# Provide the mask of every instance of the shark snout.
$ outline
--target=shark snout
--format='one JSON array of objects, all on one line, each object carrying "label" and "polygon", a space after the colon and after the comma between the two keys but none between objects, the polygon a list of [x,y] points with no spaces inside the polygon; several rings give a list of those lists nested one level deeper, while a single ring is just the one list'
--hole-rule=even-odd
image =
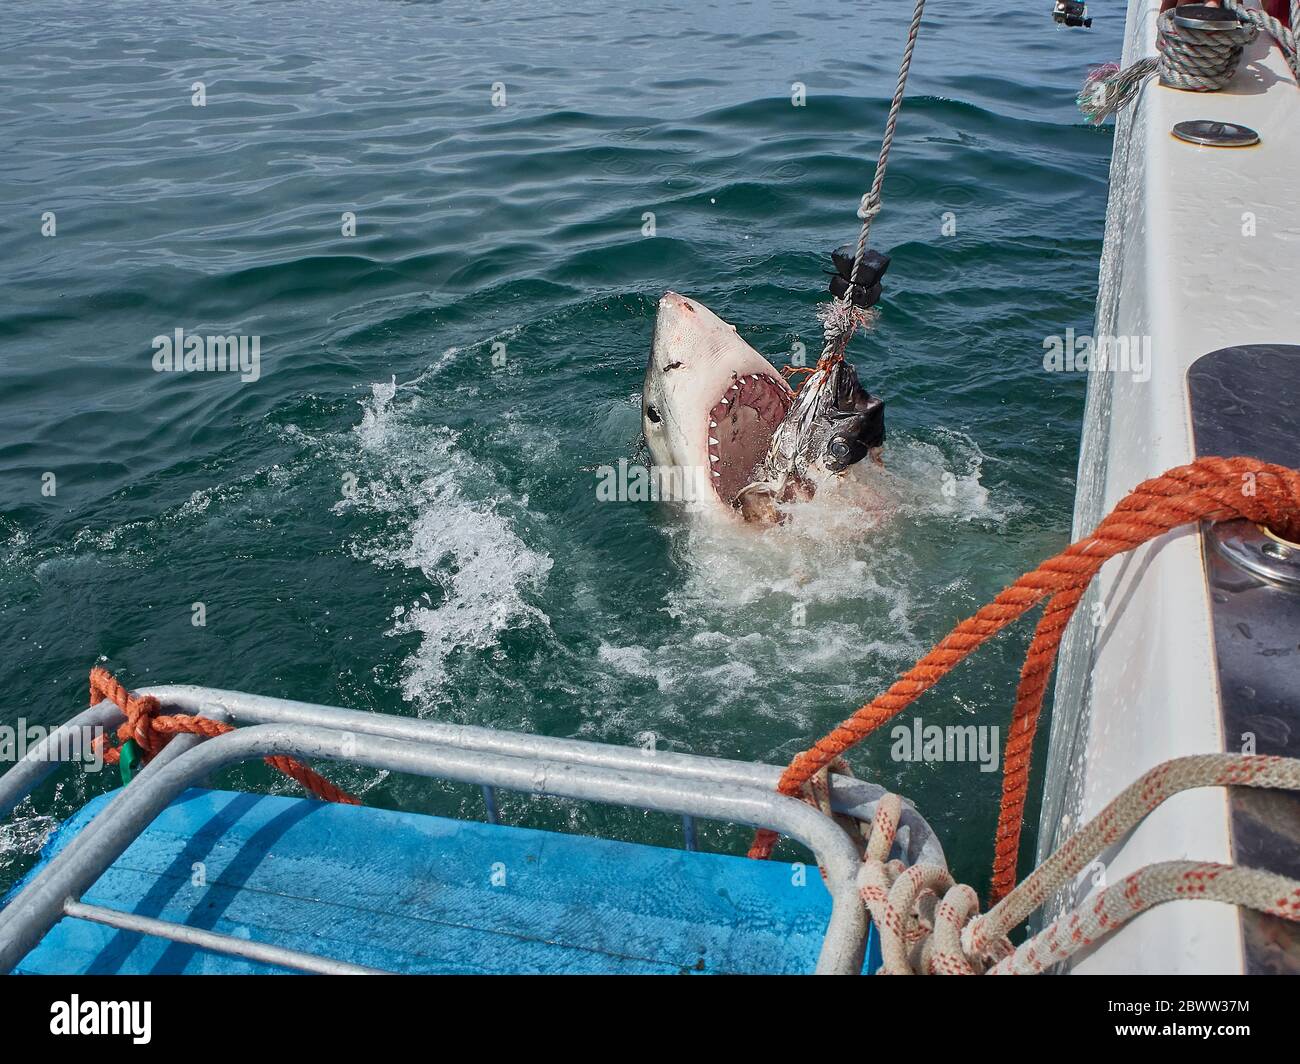
[{"label": "shark snout", "polygon": [[665,292],[658,304],[658,313],[662,315],[667,314],[671,315],[683,313],[695,314],[696,306],[692,300],[673,291],[669,290]]},{"label": "shark snout", "polygon": [[659,375],[681,368],[688,360],[688,356],[698,344],[705,324],[705,316],[697,311],[697,304],[688,298],[670,290],[665,292],[658,303],[652,344],[654,353],[650,367],[650,374]]}]

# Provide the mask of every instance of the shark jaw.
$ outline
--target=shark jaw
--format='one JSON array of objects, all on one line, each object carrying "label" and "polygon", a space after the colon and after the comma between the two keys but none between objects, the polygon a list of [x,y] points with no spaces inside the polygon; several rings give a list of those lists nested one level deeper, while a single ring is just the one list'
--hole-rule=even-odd
[{"label": "shark jaw", "polygon": [[794,398],[779,372],[761,355],[738,336],[735,329],[698,302],[669,291],[659,301],[651,353],[646,371],[642,402],[642,428],[654,466],[698,471],[711,487],[702,493],[708,509],[767,520],[767,514],[750,515],[741,494],[766,456],[773,433],[785,417]]}]

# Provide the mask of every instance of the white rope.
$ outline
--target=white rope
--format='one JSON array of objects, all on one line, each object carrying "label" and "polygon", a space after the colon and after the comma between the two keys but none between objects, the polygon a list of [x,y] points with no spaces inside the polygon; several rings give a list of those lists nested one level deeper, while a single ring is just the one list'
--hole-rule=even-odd
[{"label": "white rope", "polygon": [[850,283],[843,296],[818,310],[823,326],[824,345],[821,356],[823,362],[840,358],[857,328],[870,322],[872,317],[851,304],[856,280],[864,262],[872,222],[882,208],[882,189],[899,114],[904,98],[907,79],[922,19],[925,0],[916,0],[894,94],[892,98],[871,187],[861,199],[857,214],[862,223],[853,266],[849,276]]},{"label": "white rope", "polygon": [[806,477],[809,457],[820,447],[816,414],[823,406],[822,393],[831,383],[830,365],[842,359],[848,343],[858,328],[870,325],[877,315],[876,311],[859,307],[852,302],[857,278],[864,262],[872,222],[881,209],[882,189],[912,59],[923,15],[925,0],[916,0],[894,94],[890,105],[871,188],[862,196],[857,214],[862,223],[849,284],[842,296],[818,307],[818,317],[822,324],[823,346],[816,369],[801,387],[797,401],[774,433],[766,456],[753,481],[741,490],[739,498],[752,491],[782,499],[788,479]]},{"label": "white rope", "polygon": [[1294,77],[1300,86],[1300,55],[1297,48],[1297,32],[1300,32],[1300,0],[1290,0],[1289,9],[1290,28],[1261,9],[1247,8],[1237,0],[1222,0],[1223,6],[1241,19],[1248,21],[1260,30],[1269,34],[1278,45],[1288,63]]},{"label": "white rope", "polygon": [[[909,30],[895,92],[892,99],[871,189],[862,198],[857,215],[863,222],[857,247],[853,271],[850,276],[850,281],[857,276],[865,255],[872,220],[881,211],[881,193],[889,156],[893,141],[899,112],[904,98],[906,82],[923,15],[924,0],[917,0]],[[851,295],[851,289],[846,294],[846,298]]]},{"label": "white rope", "polygon": [[[882,797],[868,835],[857,884],[880,937],[884,974],[1036,974],[1113,933],[1138,914],[1166,901],[1215,899],[1300,923],[1300,882],[1260,870],[1206,862],[1174,861],[1149,865],[1101,891],[1016,948],[1006,936],[1056,892],[1172,795],[1188,789],[1209,786],[1245,786],[1300,791],[1300,760],[1268,756],[1217,754],[1179,758],[1160,764],[1129,786],[984,916],[978,915],[978,900],[972,887],[955,883],[945,867],[886,861],[898,824],[900,801],[894,794]],[[816,804],[815,790],[806,799]]]}]

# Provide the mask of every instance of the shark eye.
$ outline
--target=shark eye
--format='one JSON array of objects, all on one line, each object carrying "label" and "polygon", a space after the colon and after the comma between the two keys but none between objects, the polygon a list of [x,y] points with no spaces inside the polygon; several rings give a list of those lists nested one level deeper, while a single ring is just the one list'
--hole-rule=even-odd
[{"label": "shark eye", "polygon": [[652,405],[646,407],[646,416],[651,422],[657,424],[661,422],[661,417],[656,408]]}]

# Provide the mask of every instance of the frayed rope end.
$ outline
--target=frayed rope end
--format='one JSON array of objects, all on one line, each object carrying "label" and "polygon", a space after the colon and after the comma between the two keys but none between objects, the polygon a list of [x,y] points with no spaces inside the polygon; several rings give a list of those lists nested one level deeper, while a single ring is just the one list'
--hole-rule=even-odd
[{"label": "frayed rope end", "polygon": [[1089,72],[1076,98],[1078,108],[1092,124],[1100,124],[1113,109],[1111,103],[1116,92],[1117,87],[1113,79],[1121,73],[1121,66],[1117,63],[1112,62],[1093,67]]},{"label": "frayed rope end", "polygon": [[1110,63],[1094,68],[1089,74],[1077,98],[1078,109],[1094,124],[1100,124],[1106,117],[1115,114],[1137,95],[1146,79],[1158,71],[1159,59],[1152,57],[1142,59],[1122,69],[1116,63]]},{"label": "frayed rope end", "polygon": [[819,305],[817,315],[823,327],[824,338],[828,343],[842,339],[845,344],[859,328],[870,328],[879,316],[878,308],[861,308],[850,302],[848,298],[841,298]]}]

